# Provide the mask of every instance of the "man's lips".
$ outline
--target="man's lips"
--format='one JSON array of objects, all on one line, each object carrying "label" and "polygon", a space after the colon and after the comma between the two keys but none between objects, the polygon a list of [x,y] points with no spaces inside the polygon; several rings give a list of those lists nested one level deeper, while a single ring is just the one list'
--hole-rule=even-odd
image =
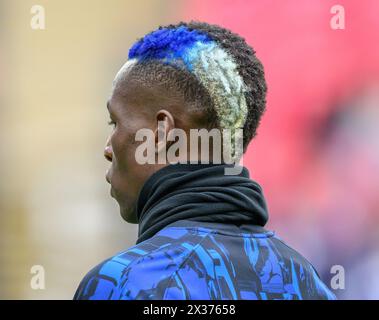
[{"label": "man's lips", "polygon": [[[110,175],[110,171],[109,169],[106,173],[106,176],[105,177],[107,182],[111,185],[111,180]],[[114,197],[114,191],[112,187],[113,186],[111,186],[110,193],[111,197]]]},{"label": "man's lips", "polygon": [[110,184],[111,184],[110,173],[111,172],[107,171],[106,176],[107,177],[105,177],[107,182]]}]

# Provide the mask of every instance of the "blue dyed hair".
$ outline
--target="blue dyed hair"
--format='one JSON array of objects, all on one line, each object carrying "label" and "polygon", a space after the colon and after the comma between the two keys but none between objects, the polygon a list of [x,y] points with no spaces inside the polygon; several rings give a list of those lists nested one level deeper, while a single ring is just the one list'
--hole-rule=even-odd
[{"label": "blue dyed hair", "polygon": [[192,70],[193,49],[202,44],[211,44],[214,42],[207,35],[194,30],[189,30],[186,26],[181,26],[175,29],[161,28],[147,35],[138,41],[130,48],[128,57],[131,59],[135,58],[139,61],[154,60],[159,60],[168,63],[180,60],[184,62],[188,70]]}]

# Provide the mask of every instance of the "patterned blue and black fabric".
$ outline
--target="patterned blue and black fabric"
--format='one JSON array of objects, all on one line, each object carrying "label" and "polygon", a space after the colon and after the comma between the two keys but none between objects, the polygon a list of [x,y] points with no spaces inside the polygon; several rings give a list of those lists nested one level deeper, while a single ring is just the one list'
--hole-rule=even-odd
[{"label": "patterned blue and black fabric", "polygon": [[[137,206],[137,216],[145,223],[140,223],[139,238],[135,246],[108,259],[90,271],[82,281],[73,299],[224,299],[335,299],[334,295],[321,280],[313,266],[304,257],[288,246],[277,236],[263,227],[266,221],[266,207],[260,187],[249,178],[248,171],[244,167],[237,180],[233,178],[226,181],[222,177],[220,166],[206,166],[195,169],[189,165],[170,165],[152,175],[142,189]],[[183,199],[187,207],[191,202],[189,197],[206,180],[210,187],[197,194],[202,196],[193,200],[195,204],[201,200],[201,206],[193,206],[197,214],[179,215],[185,208],[180,204]],[[250,222],[242,214],[237,220],[235,215],[229,220],[219,203],[231,203],[247,215],[256,216]],[[183,217],[175,221],[170,218],[165,222],[164,212],[173,212],[172,206],[176,203],[181,208],[176,215]],[[212,209],[221,212],[222,220],[218,220],[219,216],[200,213],[199,208],[206,210]],[[252,208],[250,213],[246,208],[246,202]],[[161,226],[158,231],[153,227],[157,225]],[[246,200],[246,195],[250,195],[250,200]],[[229,205],[227,210],[234,212]],[[146,219],[152,221],[152,226]],[[157,192],[160,196],[155,199]],[[155,216],[156,209],[159,215]]]}]

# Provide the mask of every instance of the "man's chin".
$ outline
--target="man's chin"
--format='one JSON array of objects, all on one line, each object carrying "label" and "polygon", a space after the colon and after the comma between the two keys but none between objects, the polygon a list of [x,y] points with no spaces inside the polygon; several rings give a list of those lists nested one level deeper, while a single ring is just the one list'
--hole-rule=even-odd
[{"label": "man's chin", "polygon": [[121,207],[120,205],[120,212],[122,219],[129,223],[136,224],[138,223],[136,212],[135,208],[129,208]]}]

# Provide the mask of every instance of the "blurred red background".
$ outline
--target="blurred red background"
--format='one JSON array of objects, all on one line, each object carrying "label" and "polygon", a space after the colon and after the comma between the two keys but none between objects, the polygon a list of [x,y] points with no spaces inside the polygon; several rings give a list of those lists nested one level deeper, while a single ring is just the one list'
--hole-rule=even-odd
[{"label": "blurred red background", "polygon": [[[343,265],[346,273],[346,290],[335,292],[341,298],[379,298],[379,289],[374,270],[378,267],[379,149],[379,2],[374,0],[368,1],[274,1],[214,0],[206,1],[187,1],[183,9],[184,20],[194,19],[222,25],[242,35],[255,50],[264,65],[268,84],[267,111],[263,118],[257,138],[251,143],[243,162],[250,170],[252,177],[263,185],[271,213],[270,226],[307,256],[316,266],[327,282],[331,276],[330,269],[333,264]],[[335,14],[330,9],[337,4],[344,6],[345,30],[333,30],[329,22]]]}]

